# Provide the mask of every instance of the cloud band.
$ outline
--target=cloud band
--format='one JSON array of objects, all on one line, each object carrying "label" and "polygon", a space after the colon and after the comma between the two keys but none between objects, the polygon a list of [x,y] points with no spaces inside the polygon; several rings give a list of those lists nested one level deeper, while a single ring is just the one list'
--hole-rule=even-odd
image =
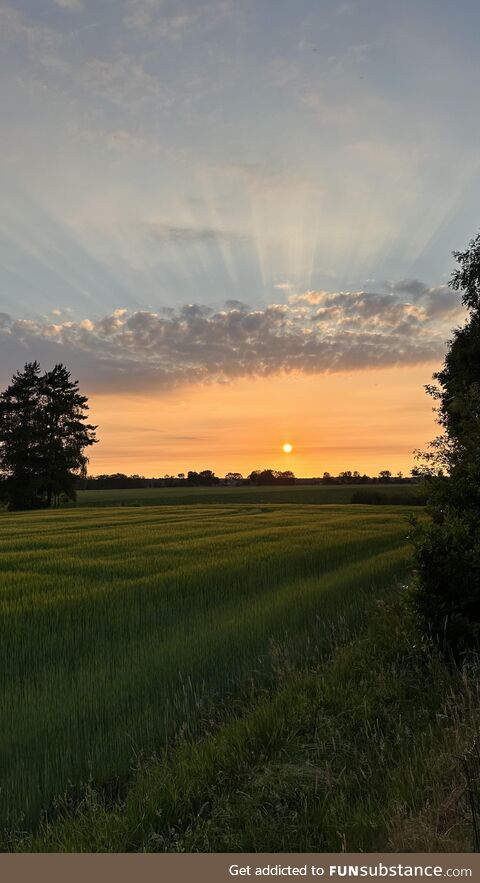
[{"label": "cloud band", "polygon": [[386,293],[312,291],[291,295],[286,304],[271,304],[261,309],[252,309],[239,301],[229,301],[221,311],[197,303],[174,309],[128,311],[120,309],[105,317],[52,323],[44,320],[18,319],[0,313],[0,340],[3,351],[22,353],[26,357],[63,361],[92,387],[116,390],[146,387],[173,388],[181,384],[199,382],[220,382],[247,376],[266,376],[282,372],[325,373],[420,364],[441,359],[449,332],[461,315],[460,299],[445,286],[430,288],[414,280],[388,286]]}]

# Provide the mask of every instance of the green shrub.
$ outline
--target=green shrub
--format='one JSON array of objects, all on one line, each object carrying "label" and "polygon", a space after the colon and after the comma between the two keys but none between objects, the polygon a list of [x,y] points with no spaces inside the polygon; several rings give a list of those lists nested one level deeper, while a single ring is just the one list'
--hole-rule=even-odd
[{"label": "green shrub", "polygon": [[417,575],[413,587],[412,602],[423,626],[448,655],[458,656],[479,643],[480,635],[480,532],[475,517],[466,518],[464,514],[450,512],[441,520],[435,521],[427,527],[418,529],[414,540],[416,548]]}]

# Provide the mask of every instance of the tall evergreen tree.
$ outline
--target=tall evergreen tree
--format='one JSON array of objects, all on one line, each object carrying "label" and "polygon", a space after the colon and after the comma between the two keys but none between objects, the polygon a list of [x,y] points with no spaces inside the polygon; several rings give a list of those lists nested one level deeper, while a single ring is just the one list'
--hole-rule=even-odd
[{"label": "tall evergreen tree", "polygon": [[39,494],[38,481],[39,441],[39,391],[40,369],[39,362],[26,363],[24,370],[15,374],[10,384],[0,395],[0,469],[3,480],[3,486],[11,509],[33,508],[40,504],[41,499]]},{"label": "tall evergreen tree", "polygon": [[87,461],[84,450],[96,443],[95,426],[87,423],[87,398],[80,394],[77,381],[72,381],[68,371],[61,363],[41,376],[38,362],[26,364],[23,372],[17,372],[8,388],[0,396],[0,470],[10,509],[26,509],[57,504],[61,495],[74,500],[76,478],[85,474]]}]

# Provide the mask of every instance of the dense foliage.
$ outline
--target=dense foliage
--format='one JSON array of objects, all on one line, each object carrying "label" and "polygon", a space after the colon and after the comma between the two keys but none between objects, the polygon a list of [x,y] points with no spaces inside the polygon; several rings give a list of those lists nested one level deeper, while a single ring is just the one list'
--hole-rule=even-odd
[{"label": "dense foliage", "polygon": [[462,291],[462,302],[469,312],[465,325],[455,330],[442,369],[434,375],[435,384],[426,388],[438,404],[438,421],[444,433],[434,440],[426,457],[425,470],[430,491],[432,524],[416,535],[417,580],[414,592],[414,604],[423,624],[442,645],[447,653],[457,656],[477,644],[480,633],[480,233],[464,252],[453,252],[459,266],[450,281],[454,289]]},{"label": "dense foliage", "polygon": [[0,395],[0,474],[2,478],[2,490],[11,510],[49,507],[63,495],[68,499],[75,499],[75,483],[77,475],[85,475],[87,460],[83,450],[96,442],[95,426],[86,423],[87,398],[78,392],[78,382],[71,381],[69,371],[60,363],[50,370],[41,375],[39,362],[26,363],[23,372],[17,372],[10,384]]},{"label": "dense foliage", "polygon": [[295,477],[292,471],[289,470],[283,471],[268,469],[256,470],[250,473],[249,478],[250,482],[255,485],[273,485],[277,484],[284,485],[295,484]]}]

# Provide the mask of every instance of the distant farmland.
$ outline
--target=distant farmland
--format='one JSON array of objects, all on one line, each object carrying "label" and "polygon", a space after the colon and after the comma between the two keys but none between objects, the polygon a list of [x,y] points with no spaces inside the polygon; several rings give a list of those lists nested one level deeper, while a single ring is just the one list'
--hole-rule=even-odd
[{"label": "distant farmland", "polygon": [[[106,495],[132,500],[180,498],[177,490],[85,492],[78,509],[1,515],[0,564],[1,588],[0,650],[3,675],[1,691],[2,729],[0,814],[3,829],[32,830],[60,794],[75,797],[87,781],[120,795],[139,758],[162,750],[179,732],[193,735],[203,719],[224,715],[232,703],[244,701],[251,692],[270,688],[278,676],[279,658],[286,669],[327,658],[365,627],[378,603],[395,595],[411,564],[404,508],[306,504],[313,497],[339,501],[351,488],[298,488],[201,490],[191,491],[190,502],[210,497],[209,505],[132,508],[81,508],[88,501],[100,504]],[[283,501],[293,496],[296,506]]]},{"label": "distant farmland", "polygon": [[360,491],[403,501],[408,504],[419,496],[421,491],[418,485],[385,484],[363,486],[351,484],[347,485],[319,485],[219,487],[192,487],[97,490],[79,491],[77,506],[94,506],[117,505],[129,506],[150,505],[214,504],[237,503],[300,503],[316,505],[350,503],[353,495]]}]

